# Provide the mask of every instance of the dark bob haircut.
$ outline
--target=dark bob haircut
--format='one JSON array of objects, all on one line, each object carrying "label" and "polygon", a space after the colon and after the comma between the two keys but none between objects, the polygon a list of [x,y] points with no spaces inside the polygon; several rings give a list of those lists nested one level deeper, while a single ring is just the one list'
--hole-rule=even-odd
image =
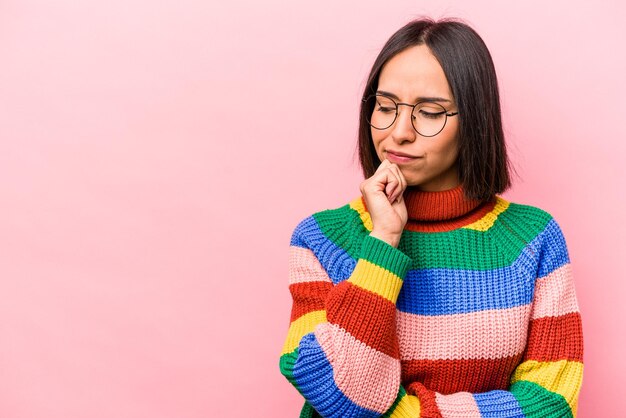
[{"label": "dark bob haircut", "polygon": [[[511,186],[509,161],[507,155],[502,124],[498,85],[494,65],[490,54],[483,40],[471,27],[457,19],[444,19],[437,21],[427,18],[421,18],[410,22],[393,34],[385,44],[374,62],[363,93],[363,98],[377,91],[379,78],[383,66],[393,57],[407,48],[423,44],[427,45],[440,64],[446,76],[459,111],[458,156],[456,163],[460,181],[464,186],[466,198],[484,201],[503,192]],[[373,110],[361,101],[358,140],[358,149],[360,164],[365,178],[371,177],[381,163],[374,148],[370,127],[366,118]]]}]

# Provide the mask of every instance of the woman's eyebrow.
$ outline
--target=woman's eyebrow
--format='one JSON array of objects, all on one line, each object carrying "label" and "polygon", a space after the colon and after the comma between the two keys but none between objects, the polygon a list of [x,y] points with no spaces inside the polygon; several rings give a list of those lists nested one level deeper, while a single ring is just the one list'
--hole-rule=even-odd
[{"label": "woman's eyebrow", "polygon": [[[440,97],[418,97],[417,100],[418,102],[425,101],[445,102],[452,103],[452,100]],[[378,89],[377,94],[381,94],[386,95],[400,101],[399,97],[393,93],[384,91],[383,90],[379,90]]]}]

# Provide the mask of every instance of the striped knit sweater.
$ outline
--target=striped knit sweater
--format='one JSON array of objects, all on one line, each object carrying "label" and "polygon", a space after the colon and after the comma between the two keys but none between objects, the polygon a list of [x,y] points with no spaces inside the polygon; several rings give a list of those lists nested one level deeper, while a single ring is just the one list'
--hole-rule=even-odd
[{"label": "striped knit sweater", "polygon": [[497,194],[487,203],[464,199],[462,185],[444,192],[423,192],[409,186],[404,195],[410,217],[397,248],[369,235],[373,224],[361,195],[342,207],[321,211],[300,221],[292,234],[290,250],[289,287],[293,300],[290,325],[280,359],[280,370],[306,400],[300,417],[575,417],[583,372],[583,345],[581,320],[565,238],[553,216],[536,207],[509,202]]}]

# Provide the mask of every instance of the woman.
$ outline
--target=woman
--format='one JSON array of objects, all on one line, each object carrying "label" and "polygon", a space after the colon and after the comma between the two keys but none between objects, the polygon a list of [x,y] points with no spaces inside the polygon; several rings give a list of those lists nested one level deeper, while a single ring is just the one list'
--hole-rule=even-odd
[{"label": "woman", "polygon": [[344,417],[522,417],[575,416],[583,369],[582,327],[565,239],[554,217],[539,208],[507,201],[498,195],[510,187],[509,168],[502,129],[497,80],[491,56],[476,31],[460,21],[423,19],[410,22],[389,39],[375,61],[363,95],[360,118],[359,151],[365,180],[360,184],[361,195],[340,208],[318,212],[300,222],[293,232],[290,250],[290,289],[293,299],[291,322],[280,360],[281,371],[306,399],[301,416]]}]

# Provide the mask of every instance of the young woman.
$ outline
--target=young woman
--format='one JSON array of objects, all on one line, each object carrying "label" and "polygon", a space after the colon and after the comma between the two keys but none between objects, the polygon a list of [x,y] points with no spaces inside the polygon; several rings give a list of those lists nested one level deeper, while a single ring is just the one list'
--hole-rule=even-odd
[{"label": "young woman", "polygon": [[390,37],[375,61],[362,97],[358,151],[365,179],[360,186],[361,195],[344,206],[315,213],[298,223],[291,238],[289,287],[293,298],[291,322],[280,360],[281,371],[306,400],[301,416],[344,417],[575,417],[583,370],[582,326],[565,238],[554,217],[537,207],[510,202],[498,195],[510,187],[509,167],[502,128],[497,80],[491,56],[479,35],[462,21],[423,19],[410,22]]}]

